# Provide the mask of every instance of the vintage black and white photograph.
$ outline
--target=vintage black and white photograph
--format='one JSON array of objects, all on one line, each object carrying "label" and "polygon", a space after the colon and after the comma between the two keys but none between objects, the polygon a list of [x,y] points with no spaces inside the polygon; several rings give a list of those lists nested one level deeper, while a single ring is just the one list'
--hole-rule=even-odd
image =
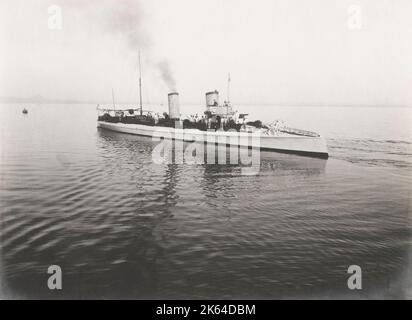
[{"label": "vintage black and white photograph", "polygon": [[[160,300],[152,314],[189,318],[195,314],[252,315],[259,310],[254,304],[230,304],[230,300],[412,300],[412,2],[408,0],[98,0],[0,0],[0,300]],[[161,304],[161,300],[220,300],[222,304],[202,310]]]}]

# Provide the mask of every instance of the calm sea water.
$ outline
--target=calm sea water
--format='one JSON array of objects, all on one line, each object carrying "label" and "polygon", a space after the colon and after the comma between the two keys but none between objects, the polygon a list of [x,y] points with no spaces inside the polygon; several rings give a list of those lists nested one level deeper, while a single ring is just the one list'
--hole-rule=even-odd
[{"label": "calm sea water", "polygon": [[[1,150],[0,173],[1,289],[3,297],[20,298],[324,298],[394,298],[411,297],[411,265],[412,108],[279,107],[261,106],[239,108],[264,120],[283,118],[290,126],[322,132],[327,138],[331,157],[328,161],[273,153],[262,153],[260,172],[255,176],[242,176],[238,166],[221,165],[153,164],[151,153],[156,144],[150,139],[96,129],[96,114],[94,105],[27,105],[30,114],[24,116],[19,105],[0,105]],[[50,291],[47,287],[47,267],[56,264],[63,269],[63,291]],[[358,265],[362,267],[363,290],[355,292],[347,290],[348,265]],[[196,110],[185,106],[184,111]]]}]

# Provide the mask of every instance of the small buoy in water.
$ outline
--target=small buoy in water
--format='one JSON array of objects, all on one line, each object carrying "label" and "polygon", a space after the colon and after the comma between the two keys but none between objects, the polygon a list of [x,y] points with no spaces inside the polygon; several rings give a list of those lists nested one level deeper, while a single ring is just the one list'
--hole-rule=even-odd
[{"label": "small buoy in water", "polygon": [[23,114],[27,114],[28,112],[28,111],[25,107],[22,112]]}]

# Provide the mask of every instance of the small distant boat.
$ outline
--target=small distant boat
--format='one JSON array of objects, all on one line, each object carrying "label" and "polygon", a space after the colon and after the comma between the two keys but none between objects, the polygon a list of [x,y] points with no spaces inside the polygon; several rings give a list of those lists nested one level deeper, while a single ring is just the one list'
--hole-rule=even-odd
[{"label": "small distant boat", "polygon": [[25,107],[22,112],[24,114],[28,114],[28,111]]}]

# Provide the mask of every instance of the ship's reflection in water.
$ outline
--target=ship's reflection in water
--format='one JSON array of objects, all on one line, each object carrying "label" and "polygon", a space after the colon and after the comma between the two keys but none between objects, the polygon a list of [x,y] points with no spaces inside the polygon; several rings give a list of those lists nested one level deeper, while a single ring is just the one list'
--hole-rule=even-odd
[{"label": "ship's reflection in water", "polygon": [[[201,187],[205,195],[206,200],[211,207],[215,206],[215,201],[222,198],[227,200],[222,203],[222,208],[226,213],[231,211],[231,208],[238,207],[240,211],[242,207],[246,209],[246,205],[239,196],[239,192],[253,188],[254,193],[264,192],[265,187],[265,183],[273,184],[277,184],[282,177],[289,177],[293,176],[297,178],[318,176],[324,174],[327,161],[322,159],[312,158],[269,152],[260,152],[260,156],[257,163],[251,171],[257,174],[244,175],[242,168],[250,166],[223,164],[203,164],[204,172],[200,181]],[[219,152],[227,152],[227,163],[229,163],[229,152],[226,147],[218,147]],[[247,149],[240,152],[248,152]],[[251,151],[248,153],[250,157]],[[237,204],[241,204],[240,208]]]},{"label": "ship's reflection in water", "polygon": [[[115,155],[115,159],[107,159],[106,167],[123,165],[123,159],[129,158],[126,163],[137,168],[129,173],[135,177],[130,181],[138,191],[134,196],[136,200],[134,220],[140,222],[135,224],[136,240],[130,245],[136,253],[141,247],[143,254],[139,254],[139,259],[124,258],[126,265],[138,267],[139,272],[127,272],[135,280],[126,282],[126,285],[139,288],[147,287],[142,297],[208,297],[235,296],[239,294],[232,283],[237,283],[244,287],[254,278],[251,273],[246,280],[243,269],[259,268],[259,262],[254,262],[247,257],[253,254],[253,243],[255,236],[261,237],[265,234],[249,236],[257,231],[255,222],[266,205],[265,201],[259,200],[257,194],[265,195],[267,185],[280,183],[276,180],[281,178],[280,184],[291,178],[298,180],[323,175],[326,164],[325,160],[265,152],[261,152],[260,167],[256,175],[242,175],[242,166],[238,164],[154,164],[151,158],[153,150],[158,143],[153,142],[151,138],[139,137],[104,131],[99,131],[104,152]],[[226,154],[227,163],[229,163],[229,149],[217,146],[215,162],[218,163],[218,154]],[[247,245],[252,251],[248,253],[240,243],[245,237],[249,239]],[[247,290],[241,293],[248,297]],[[137,275],[142,275],[142,279],[136,279]],[[268,197],[273,199],[273,194],[269,193]],[[242,228],[235,227],[240,223]],[[255,217],[247,217],[253,213]],[[205,153],[205,160],[209,159]]]},{"label": "ship's reflection in water", "polygon": [[[2,240],[3,286],[10,296],[38,298],[262,298],[330,296],[337,297],[369,297],[380,291],[387,295],[400,295],[397,284],[404,271],[407,249],[404,226],[407,225],[410,185],[377,172],[371,173],[364,169],[331,159],[327,160],[265,152],[261,152],[258,174],[242,175],[242,165],[153,163],[152,152],[158,143],[146,138],[98,130],[85,150],[68,152],[56,145],[55,158],[40,166],[43,153],[32,152],[31,172],[10,171],[2,215]],[[348,292],[346,285],[347,267],[351,264],[362,265],[367,286],[361,293]],[[63,290],[56,292],[47,289],[47,267],[52,264],[61,265],[63,272]],[[22,199],[23,193],[12,191],[33,186],[29,199]],[[19,166],[19,161],[13,158],[13,166]]]},{"label": "ship's reflection in water", "polygon": [[[264,192],[263,184],[258,181],[264,177],[276,179],[276,176],[288,176],[287,171],[295,172],[297,176],[315,176],[324,173],[325,160],[261,152],[261,168],[256,176],[242,176],[241,165],[232,165],[204,164],[200,165],[186,164],[170,164],[155,165],[150,157],[156,144],[151,138],[139,137],[100,130],[98,144],[103,160],[102,165],[109,174],[110,183],[106,189],[108,201],[104,213],[111,222],[102,228],[100,236],[101,250],[107,254],[105,268],[99,272],[93,272],[92,280],[81,284],[83,288],[89,284],[93,284],[86,293],[88,297],[97,292],[105,297],[170,297],[209,294],[216,297],[220,294],[208,277],[212,277],[208,270],[210,261],[219,256],[219,246],[231,244],[217,243],[212,235],[218,230],[218,237],[227,238],[226,231],[220,229],[220,225],[228,223],[232,217],[263,205],[246,202],[238,195],[243,193],[251,186],[256,193]],[[86,246],[88,256],[99,253],[95,244],[91,254]],[[93,263],[102,264],[102,259],[91,259],[87,266]],[[95,287],[98,283],[106,285],[102,287]],[[74,278],[67,283],[77,283]],[[102,242],[102,238],[108,238],[108,242]],[[78,269],[73,276],[79,273]]]}]

